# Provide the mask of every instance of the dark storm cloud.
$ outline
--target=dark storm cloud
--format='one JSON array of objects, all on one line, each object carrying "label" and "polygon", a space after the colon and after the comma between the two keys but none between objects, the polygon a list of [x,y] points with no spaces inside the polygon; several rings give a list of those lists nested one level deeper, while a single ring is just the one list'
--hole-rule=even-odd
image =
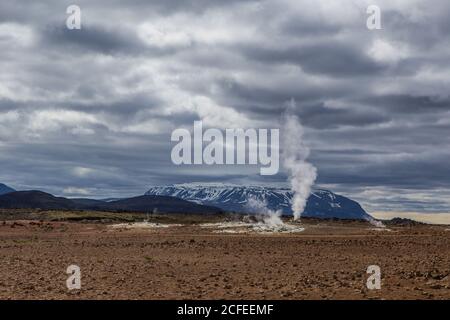
[{"label": "dark storm cloud", "polygon": [[9,99],[0,99],[0,111],[8,111],[15,110],[18,108],[22,107],[24,104],[24,103],[17,101],[16,101]]},{"label": "dark storm cloud", "polygon": [[328,37],[339,34],[342,30],[342,27],[338,24],[331,24],[324,20],[320,20],[320,28],[318,28],[318,22],[311,18],[309,21],[304,19],[297,19],[293,18],[284,20],[280,25],[280,32],[290,35],[294,37],[305,36],[322,37],[320,36]]},{"label": "dark storm cloud", "polygon": [[379,108],[383,108],[393,113],[400,113],[404,114],[411,113],[438,113],[448,111],[450,111],[450,99],[447,97],[443,97],[404,95],[388,95],[368,97],[365,101],[367,103],[375,106]]},{"label": "dark storm cloud", "polygon": [[346,109],[335,109],[324,106],[324,104],[309,106],[300,109],[298,114],[301,118],[304,125],[307,126],[317,128],[317,129],[334,128],[341,126],[363,126],[378,124],[389,121],[389,117],[380,113],[375,112],[371,110],[365,110],[364,108]]},{"label": "dark storm cloud", "polygon": [[[79,0],[75,2],[70,0],[49,0],[44,3],[22,0],[11,2],[3,1],[0,5],[0,22],[14,22],[29,23],[30,21],[41,22],[52,20],[64,21],[58,13],[64,13],[67,7],[74,4],[84,8],[94,10],[100,13],[105,13],[102,20],[107,21],[112,11],[125,13],[129,12],[138,17],[142,18],[157,15],[170,15],[180,12],[184,13],[199,14],[211,9],[225,7],[231,7],[237,4],[246,3],[258,3],[263,1],[257,0],[230,0],[225,2],[221,0],[128,0],[126,4],[119,0],[102,0],[93,2],[89,0]],[[119,21],[113,21],[114,24]]]},{"label": "dark storm cloud", "polygon": [[[112,102],[102,102],[94,103],[90,101],[96,94],[95,90],[90,87],[80,86],[76,91],[75,99],[77,102],[68,102],[60,106],[68,109],[99,113],[104,112],[126,118],[134,117],[140,112],[159,108],[163,103],[158,97],[147,94],[141,93],[121,97]],[[85,102],[79,103],[76,98],[86,99]]]},{"label": "dark storm cloud", "polygon": [[[263,2],[260,0],[231,0],[225,2],[221,0],[150,0],[152,1],[144,0],[132,0],[127,2],[127,7],[135,9],[144,8],[155,11],[161,14],[168,14],[178,12],[184,12],[201,13],[208,9],[232,6],[237,3],[237,4],[246,2],[250,3],[254,3]],[[114,5],[121,5],[123,2],[116,0],[113,1]]]},{"label": "dark storm cloud", "polygon": [[[327,107],[324,103],[319,103],[317,104],[307,105],[300,104],[298,105],[295,113],[302,119],[302,124],[305,126],[317,129],[330,129],[337,128],[341,126],[359,126],[363,127],[370,125],[380,124],[391,120],[388,116],[374,110],[369,110],[362,108],[349,109],[339,108],[341,109]],[[272,115],[274,116],[282,114],[286,109],[285,105],[284,107],[274,108],[265,110],[267,115]],[[254,113],[265,112],[258,108],[253,108]]]},{"label": "dark storm cloud", "polygon": [[[362,161],[353,161],[353,164],[358,164],[358,166],[344,168],[346,178],[342,176],[342,172],[338,173],[333,170],[324,171],[322,176],[319,180],[319,183],[330,184],[337,184],[342,183],[363,186],[375,186],[386,185],[404,188],[417,189],[447,187],[450,176],[448,166],[445,162],[449,155],[448,153],[443,155],[438,154],[434,154],[418,159],[411,157],[404,159],[371,164],[366,164]],[[389,162],[389,166],[385,165]]]},{"label": "dark storm cloud", "polygon": [[297,65],[307,73],[327,75],[333,77],[368,76],[372,76],[385,70],[385,66],[375,61],[369,57],[357,47],[352,47],[353,44],[349,44],[333,41],[300,46],[281,48],[256,48],[258,47],[249,48],[243,47],[242,50],[248,59],[261,61],[265,63],[288,63]]},{"label": "dark storm cloud", "polygon": [[407,4],[400,1],[377,1],[382,11],[382,30],[370,31],[366,28],[366,3],[354,1],[187,1],[178,0],[77,1],[82,11],[82,30],[65,29],[66,9],[73,1],[42,1],[0,2],[0,160],[2,167],[0,181],[18,188],[40,188],[57,194],[105,197],[130,195],[144,192],[148,185],[197,181],[215,181],[264,184],[286,181],[283,171],[278,176],[260,177],[254,167],[176,167],[170,162],[170,133],[176,127],[192,128],[193,120],[203,120],[207,126],[224,128],[228,125],[276,128],[289,101],[296,101],[295,111],[305,127],[305,138],[311,149],[311,160],[318,168],[320,184],[359,200],[372,210],[393,209],[397,210],[448,211],[450,183],[448,156],[450,121],[449,77],[450,23],[448,17],[450,5],[446,0],[433,0],[433,5],[417,0]]},{"label": "dark storm cloud", "polygon": [[[331,99],[339,99],[347,95],[349,89],[344,82],[329,86],[318,83],[311,83],[306,79],[294,79],[290,82],[274,83],[270,84],[271,78],[269,74],[262,85],[231,79],[217,79],[215,83],[217,88],[217,99],[222,102],[234,106],[236,109],[251,113],[253,117],[260,115],[268,116],[272,117],[277,115],[281,115],[286,109],[286,102],[291,99],[295,100],[297,105],[297,111],[303,115],[316,110],[323,111],[323,101]],[[359,89],[360,84],[349,84],[355,89]]]},{"label": "dark storm cloud", "polygon": [[80,54],[93,53],[109,55],[119,55],[150,56],[155,57],[174,54],[177,52],[177,48],[170,47],[162,48],[143,43],[142,39],[139,39],[134,30],[127,30],[127,27],[113,28],[106,28],[101,26],[91,25],[85,26],[79,30],[70,30],[63,26],[47,26],[41,34],[43,46],[60,47],[59,50],[65,50],[74,54]]},{"label": "dark storm cloud", "polygon": [[[450,31],[450,22],[448,18],[448,13],[450,9],[450,5],[448,1],[437,0],[433,4],[433,8],[430,7],[426,14],[421,18],[415,19],[401,11],[394,11],[388,10],[384,13],[386,25],[389,30],[397,30],[397,32],[392,33],[390,36],[401,41],[407,42],[416,47],[414,48],[428,50],[435,49],[443,42],[449,42],[449,40],[446,36]],[[433,21],[431,21],[425,18],[426,16]]]},{"label": "dark storm cloud", "polygon": [[42,34],[44,41],[44,45],[60,46],[69,50],[76,49],[82,51],[88,50],[105,54],[112,54],[122,52],[137,53],[146,49],[144,45],[135,37],[133,33],[127,33],[120,30],[109,30],[105,28],[97,26],[88,26],[78,30],[70,30],[63,26],[57,27],[47,27]]}]

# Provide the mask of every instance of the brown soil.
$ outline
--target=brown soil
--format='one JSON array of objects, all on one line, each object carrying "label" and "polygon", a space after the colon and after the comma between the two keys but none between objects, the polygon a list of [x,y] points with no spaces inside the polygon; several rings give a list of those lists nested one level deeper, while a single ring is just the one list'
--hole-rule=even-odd
[{"label": "brown soil", "polygon": [[[438,226],[389,227],[391,231],[378,231],[366,223],[304,220],[305,232],[293,234],[218,234],[212,229],[204,229],[181,217],[182,226],[148,229],[114,229],[104,223],[86,222],[62,222],[9,220],[0,224],[0,298],[5,299],[376,299],[450,299],[450,232],[448,227]],[[81,267],[82,289],[69,291],[66,286],[66,268],[73,263]],[[382,290],[366,289],[367,267],[374,264],[381,266]],[[172,217],[169,222],[177,222]]]}]

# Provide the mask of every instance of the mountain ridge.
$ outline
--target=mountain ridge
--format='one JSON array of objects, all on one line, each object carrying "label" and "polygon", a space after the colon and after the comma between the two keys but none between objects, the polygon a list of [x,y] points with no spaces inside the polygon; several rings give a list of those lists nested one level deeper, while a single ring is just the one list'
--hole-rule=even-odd
[{"label": "mountain ridge", "polygon": [[108,202],[99,200],[87,199],[70,199],[62,197],[58,197],[42,191],[36,190],[30,190],[28,191],[17,191],[8,193],[0,196],[0,208],[5,209],[32,209],[55,210],[93,210],[117,212],[148,212],[171,213],[196,213],[207,214],[222,213],[221,209],[211,206],[207,206],[168,196],[156,196],[144,195]]},{"label": "mountain ridge", "polygon": [[7,184],[0,183],[0,195],[6,194],[11,192],[15,192],[16,190],[6,185]]},{"label": "mountain ridge", "polygon": [[[186,213],[217,213],[222,212],[257,213],[261,208],[252,208],[248,199],[253,199],[274,211],[281,210],[283,215],[292,215],[291,202],[293,194],[289,188],[274,186],[253,186],[231,185],[220,183],[191,183],[151,187],[144,195],[120,199],[109,199],[97,200],[85,198],[72,198],[56,197],[50,194],[38,190],[22,191],[9,191],[13,189],[6,186],[6,194],[0,194],[0,208],[38,209],[79,210],[90,210],[135,212]],[[314,189],[307,202],[303,217],[372,220],[373,218],[355,201],[327,190],[319,189]]]},{"label": "mountain ridge", "polygon": [[[244,213],[252,210],[248,205],[248,200],[252,198],[264,203],[271,210],[281,210],[284,215],[292,215],[291,202],[293,193],[289,188],[283,187],[261,186],[246,186],[219,184],[195,184],[176,184],[172,185],[151,187],[146,193],[148,195],[167,195],[202,204],[211,205],[216,206],[224,210]],[[373,218],[355,201],[327,190],[319,189],[314,189],[309,198],[304,212],[302,217],[353,219],[369,220]]]}]

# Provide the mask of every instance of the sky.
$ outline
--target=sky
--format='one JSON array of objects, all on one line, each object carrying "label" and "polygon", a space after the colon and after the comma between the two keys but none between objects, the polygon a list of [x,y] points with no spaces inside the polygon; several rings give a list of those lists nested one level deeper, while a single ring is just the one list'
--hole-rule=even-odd
[{"label": "sky", "polygon": [[[176,166],[171,161],[171,132],[178,128],[191,128],[197,119],[209,128],[281,128],[280,119],[290,101],[295,101],[294,111],[304,126],[304,143],[310,147],[309,161],[319,170],[316,185],[358,200],[369,211],[441,213],[450,211],[450,25],[448,0],[388,0],[384,1],[326,0],[229,1],[201,0],[60,1],[62,0],[0,2],[0,181],[17,189],[38,189],[68,197],[117,197],[143,194],[149,186],[191,182],[215,182],[258,185],[283,184],[286,180],[285,170],[274,176],[261,176],[256,166]],[[72,4],[81,7],[81,31],[66,28],[67,7]],[[381,10],[381,30],[369,30],[366,25],[368,5],[377,5]]]}]

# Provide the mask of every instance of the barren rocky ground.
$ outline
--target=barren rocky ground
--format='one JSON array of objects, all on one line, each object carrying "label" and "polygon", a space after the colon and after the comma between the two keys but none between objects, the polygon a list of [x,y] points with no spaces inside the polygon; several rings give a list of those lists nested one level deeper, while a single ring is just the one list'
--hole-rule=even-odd
[{"label": "barren rocky ground", "polygon": [[[305,231],[291,234],[220,233],[180,219],[180,225],[166,228],[129,229],[120,227],[112,228],[110,223],[9,220],[0,223],[0,299],[7,299],[450,299],[450,230],[443,226],[403,226],[391,227],[387,230],[375,230],[373,226],[364,223],[329,221],[302,221]],[[66,268],[73,263],[81,267],[82,288],[70,291],[66,288]],[[366,289],[367,267],[374,264],[381,266],[382,284],[381,290]]]}]

